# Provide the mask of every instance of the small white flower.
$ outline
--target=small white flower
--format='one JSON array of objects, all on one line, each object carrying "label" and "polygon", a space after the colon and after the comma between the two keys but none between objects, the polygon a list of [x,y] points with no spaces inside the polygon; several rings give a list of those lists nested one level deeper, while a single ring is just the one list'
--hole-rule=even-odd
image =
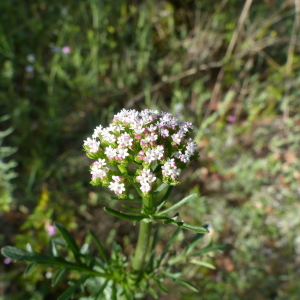
[{"label": "small white flower", "polygon": [[125,185],[122,181],[122,178],[119,176],[112,176],[112,179],[115,181],[110,182],[109,186],[107,187],[111,190],[116,194],[118,195],[122,194],[125,190]]},{"label": "small white flower", "polygon": [[196,151],[198,148],[196,143],[195,142],[191,142],[187,144],[186,151],[188,153],[191,155],[193,155]]},{"label": "small white flower", "polygon": [[98,138],[100,133],[101,133],[103,127],[100,125],[96,127],[92,136],[93,140],[94,139]]},{"label": "small white flower", "polygon": [[124,159],[129,155],[128,150],[127,148],[117,148],[117,157],[121,157],[119,158]]},{"label": "small white flower", "polygon": [[177,134],[173,134],[172,137],[173,142],[177,144],[180,144],[183,136],[179,133],[175,133]]},{"label": "small white flower", "polygon": [[133,140],[128,133],[125,133],[123,134],[118,137],[118,141],[117,141],[119,145],[123,147],[127,147],[132,145]]},{"label": "small white flower", "polygon": [[164,137],[168,137],[169,135],[169,130],[165,128],[162,128],[160,132],[161,136]]},{"label": "small white flower", "polygon": [[154,126],[152,123],[150,126],[151,127],[146,128],[148,129],[148,131],[152,132],[156,131],[157,127],[158,126]]},{"label": "small white flower", "polygon": [[109,146],[105,149],[105,153],[108,158],[114,158],[117,154],[117,149],[116,149],[111,146]]},{"label": "small white flower", "polygon": [[88,146],[90,149],[88,150],[92,153],[94,153],[98,151],[99,150],[100,142],[95,140],[95,139],[88,138],[86,139],[88,140],[84,141],[84,145]]}]

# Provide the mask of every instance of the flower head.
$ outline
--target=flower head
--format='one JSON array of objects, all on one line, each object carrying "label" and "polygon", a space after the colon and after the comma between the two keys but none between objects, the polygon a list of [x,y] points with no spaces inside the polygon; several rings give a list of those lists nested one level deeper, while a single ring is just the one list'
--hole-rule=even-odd
[{"label": "flower head", "polygon": [[[89,157],[97,160],[91,165],[92,184],[97,185],[106,185],[111,190],[119,196],[126,192],[125,186],[134,181],[139,183],[141,192],[148,195],[156,184],[157,179],[172,185],[179,183],[178,179],[181,169],[185,168],[189,162],[198,157],[197,148],[197,144],[193,142],[190,138],[193,128],[192,123],[180,121],[175,118],[169,113],[162,112],[147,109],[140,112],[133,110],[127,110],[123,109],[113,117],[112,123],[108,127],[104,128],[100,125],[94,131],[92,138],[88,138],[84,143],[84,148]],[[131,169],[136,175],[132,177],[124,177],[122,172],[115,168],[117,166],[124,168],[129,164],[132,165]]]}]

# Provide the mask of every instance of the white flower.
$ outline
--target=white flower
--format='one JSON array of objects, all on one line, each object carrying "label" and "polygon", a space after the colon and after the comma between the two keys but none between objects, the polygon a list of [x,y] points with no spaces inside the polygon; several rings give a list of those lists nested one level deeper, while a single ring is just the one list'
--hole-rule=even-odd
[{"label": "white flower", "polygon": [[180,133],[175,133],[177,134],[173,134],[172,137],[173,142],[177,144],[180,144],[183,137]]},{"label": "white flower", "polygon": [[98,138],[100,133],[101,133],[103,127],[100,125],[96,127],[92,136],[93,140],[94,139]]},{"label": "white flower", "polygon": [[169,135],[169,130],[165,128],[161,128],[160,133],[162,137],[168,137]]},{"label": "white flower", "polygon": [[117,149],[116,149],[111,146],[109,146],[105,149],[105,153],[108,158],[114,158],[117,154]]},{"label": "white flower", "polygon": [[116,150],[117,154],[116,156],[122,159],[125,159],[127,155],[128,156],[129,155],[128,150],[127,148],[117,148]]},{"label": "white flower", "polygon": [[104,140],[110,143],[114,143],[116,140],[116,139],[115,135],[108,133],[104,133],[103,136],[103,140]]},{"label": "white flower", "polygon": [[142,187],[140,188],[143,193],[147,193],[153,188],[147,183],[144,184],[140,186]]},{"label": "white flower", "polygon": [[93,166],[92,164],[91,173],[93,178],[101,177],[99,178],[103,179],[105,178],[109,170],[106,166],[105,168],[106,163],[104,159],[98,159],[98,161],[94,162]]},{"label": "white flower", "polygon": [[198,148],[196,143],[194,142],[189,142],[186,147],[186,151],[188,154],[193,155],[195,153]]},{"label": "white flower", "polygon": [[146,128],[149,129],[147,130],[151,132],[156,131],[157,127],[158,126],[154,126],[152,123],[150,126],[151,127]]},{"label": "white flower", "polygon": [[190,161],[190,156],[192,156],[188,153],[183,154],[181,151],[176,152],[174,153],[174,157],[175,157],[179,159],[183,162],[186,163]]},{"label": "white flower", "polygon": [[157,158],[158,160],[162,159],[162,158],[164,155],[164,147],[162,145],[158,145],[154,150]]},{"label": "white flower", "polygon": [[88,146],[90,149],[88,150],[92,153],[94,153],[98,151],[99,150],[100,142],[101,141],[97,141],[94,139],[88,138],[86,139],[88,140],[84,141],[84,145]]},{"label": "white flower", "polygon": [[118,137],[118,141],[117,141],[119,145],[123,147],[127,147],[132,145],[133,140],[128,133],[125,133],[123,134]]},{"label": "white flower", "polygon": [[166,163],[162,166],[162,172],[163,176],[170,177],[174,179],[180,175],[180,173],[181,169],[178,169],[174,160],[169,158]]},{"label": "white flower", "polygon": [[118,195],[122,194],[125,190],[125,185],[122,181],[122,177],[120,176],[112,176],[112,179],[115,181],[110,182],[109,186],[107,187],[111,190],[116,194]]}]

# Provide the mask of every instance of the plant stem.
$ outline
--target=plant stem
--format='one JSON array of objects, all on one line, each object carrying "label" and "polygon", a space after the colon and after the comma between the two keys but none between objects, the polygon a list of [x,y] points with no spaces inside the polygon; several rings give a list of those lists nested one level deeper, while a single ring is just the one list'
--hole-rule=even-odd
[{"label": "plant stem", "polygon": [[[133,290],[140,278],[140,276],[143,270],[145,258],[146,256],[150,238],[152,223],[151,221],[143,220],[140,223],[140,225],[137,245],[134,257],[132,264],[132,268],[129,277],[129,285]],[[148,198],[143,198],[143,207],[142,212],[149,214],[151,214],[153,209],[153,197],[152,195]]]}]

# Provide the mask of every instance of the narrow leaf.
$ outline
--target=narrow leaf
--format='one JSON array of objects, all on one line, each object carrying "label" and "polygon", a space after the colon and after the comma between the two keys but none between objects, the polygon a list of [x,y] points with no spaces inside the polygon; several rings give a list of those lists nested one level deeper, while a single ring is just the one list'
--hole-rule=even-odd
[{"label": "narrow leaf", "polygon": [[215,270],[216,268],[215,266],[207,262],[202,261],[194,259],[191,259],[189,262],[197,265],[205,267],[211,269]]},{"label": "narrow leaf", "polygon": [[66,249],[68,248],[68,246],[66,242],[65,241],[58,238],[55,238],[51,240],[55,243],[54,244]]},{"label": "narrow leaf", "polygon": [[170,185],[166,183],[162,183],[154,192],[156,194],[160,193],[162,191],[167,187]]},{"label": "narrow leaf", "polygon": [[219,250],[228,250],[232,248],[232,246],[228,244],[219,244],[217,245],[209,246],[199,249],[195,251],[191,254],[192,256],[199,255],[209,252]]},{"label": "narrow leaf", "polygon": [[147,215],[139,216],[129,215],[122,213],[119,212],[109,208],[105,207],[104,210],[108,213],[113,215],[119,218],[131,221],[139,221],[143,219],[147,218]]},{"label": "narrow leaf", "polygon": [[28,276],[37,264],[36,262],[31,262],[33,263],[30,263],[27,267],[25,271],[25,276]]},{"label": "narrow leaf", "polygon": [[195,235],[192,241],[185,249],[186,254],[189,254],[198,244],[203,238],[204,236],[204,234],[199,234],[199,233]]},{"label": "narrow leaf", "polygon": [[26,261],[35,262],[38,264],[44,264],[52,266],[54,265],[69,269],[81,271],[91,275],[103,277],[108,277],[108,275],[97,272],[83,265],[78,265],[64,260],[63,258],[59,257],[55,257],[49,256],[34,252],[28,252],[28,251],[9,246],[7,246],[1,249],[1,253],[6,257],[8,257],[14,260],[21,261]]},{"label": "narrow leaf", "polygon": [[199,233],[209,233],[209,230],[207,229],[208,228],[202,227],[191,225],[184,223],[185,224],[179,225],[179,226],[185,229],[193,231]]},{"label": "narrow leaf", "polygon": [[93,300],[97,300],[98,298],[103,292],[108,282],[108,280],[106,280],[97,293],[92,296],[92,298]]},{"label": "narrow leaf", "polygon": [[163,259],[169,250],[170,246],[175,242],[175,240],[180,232],[181,230],[179,227],[174,233],[170,239],[166,246],[163,250],[161,254],[161,256],[159,260],[158,261],[158,265],[160,265]]},{"label": "narrow leaf", "polygon": [[89,244],[88,243],[84,243],[80,250],[80,254],[85,255],[89,253]]},{"label": "narrow leaf", "polygon": [[141,203],[142,201],[141,199],[135,198],[131,198],[133,199],[129,198],[120,199],[117,197],[110,197],[111,200],[115,200],[120,201],[130,202]]},{"label": "narrow leaf", "polygon": [[74,284],[67,289],[64,293],[57,298],[57,300],[66,300],[70,299],[74,292],[80,288],[80,285],[84,283],[88,277],[86,276],[85,276],[80,279],[74,282]]},{"label": "narrow leaf", "polygon": [[155,299],[158,299],[158,295],[154,289],[150,286],[148,286],[148,291],[151,296]]},{"label": "narrow leaf", "polygon": [[57,248],[56,250],[56,245],[54,241],[55,240],[50,240],[50,254],[51,252],[52,256],[56,257],[60,256],[58,254]]},{"label": "narrow leaf", "polygon": [[56,274],[53,276],[52,281],[52,286],[55,286],[60,280],[66,271],[66,270],[67,269],[63,268],[59,270],[58,270]]},{"label": "narrow leaf", "polygon": [[108,260],[107,256],[103,247],[101,243],[95,234],[92,230],[89,230],[89,233],[90,235],[94,241],[98,249],[100,255],[103,259],[103,260],[107,262]]},{"label": "narrow leaf", "polygon": [[67,231],[65,227],[61,224],[57,222],[55,222],[55,225],[58,230],[68,245],[73,254],[75,258],[78,263],[81,263],[80,258],[80,252],[79,248],[76,243],[74,238],[69,231]]},{"label": "narrow leaf", "polygon": [[143,216],[148,217],[143,213],[132,210],[125,210],[123,211],[119,211],[122,213],[130,213],[134,215],[141,216]]},{"label": "narrow leaf", "polygon": [[156,277],[153,278],[153,279],[156,283],[159,289],[165,294],[169,293],[168,292],[165,287],[164,287],[160,281],[160,279]]},{"label": "narrow leaf", "polygon": [[123,204],[122,207],[129,209],[136,210],[141,210],[141,207],[139,207],[128,205]]},{"label": "narrow leaf", "polygon": [[195,194],[192,194],[184,198],[180,201],[169,208],[168,208],[163,211],[159,213],[158,214],[158,215],[167,214],[169,212],[178,208],[185,203],[189,201],[195,197],[197,196],[196,192]]},{"label": "narrow leaf", "polygon": [[177,281],[181,283],[183,285],[191,289],[192,291],[197,292],[199,291],[196,287],[189,282],[185,280],[181,279],[177,279]]}]

